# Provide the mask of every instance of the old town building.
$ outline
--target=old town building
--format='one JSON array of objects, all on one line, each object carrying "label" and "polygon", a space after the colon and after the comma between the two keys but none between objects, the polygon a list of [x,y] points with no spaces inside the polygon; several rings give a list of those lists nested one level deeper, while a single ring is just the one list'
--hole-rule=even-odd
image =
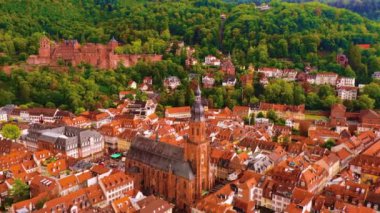
[{"label": "old town building", "polygon": [[356,100],[357,98],[358,88],[356,87],[344,86],[337,88],[337,93],[338,97],[342,100]]},{"label": "old town building", "polygon": [[315,84],[320,85],[326,84],[335,86],[337,82],[338,76],[338,74],[329,72],[325,72],[323,73],[317,73],[315,79]]},{"label": "old town building", "polygon": [[111,204],[111,202],[132,192],[134,188],[134,182],[132,178],[124,174],[125,173],[117,172],[119,173],[112,174],[108,176],[101,179],[100,178],[99,184],[105,195],[108,204]]},{"label": "old town building", "polygon": [[[137,137],[133,142],[127,155],[126,166],[127,173],[135,177],[140,176],[139,180],[136,180],[136,185],[140,184],[143,190],[150,194],[156,194],[165,197],[168,201],[176,203],[177,208],[189,210],[192,204],[201,197],[204,192],[210,190],[214,184],[214,173],[210,161],[210,143],[206,136],[206,126],[204,114],[204,109],[201,102],[201,92],[199,86],[195,93],[196,97],[195,101],[191,109],[190,127],[188,137],[182,146],[174,145],[142,137]],[[141,175],[135,174],[140,173]]]},{"label": "old town building", "polygon": [[104,140],[102,136],[97,131],[85,129],[82,129],[75,127],[64,126],[66,127],[60,127],[44,129],[29,129],[29,132],[23,139],[25,142],[27,149],[33,151],[45,149],[57,153],[63,153],[70,157],[77,158],[82,158],[91,157],[96,154],[102,152],[104,147]]},{"label": "old town building", "polygon": [[168,118],[190,118],[191,116],[190,110],[191,112],[191,110],[189,106],[185,106],[183,107],[169,107],[165,109],[165,117]]},{"label": "old town building", "polygon": [[235,76],[235,67],[232,62],[230,58],[227,59],[222,61],[221,66],[221,71],[226,75],[231,76]]}]

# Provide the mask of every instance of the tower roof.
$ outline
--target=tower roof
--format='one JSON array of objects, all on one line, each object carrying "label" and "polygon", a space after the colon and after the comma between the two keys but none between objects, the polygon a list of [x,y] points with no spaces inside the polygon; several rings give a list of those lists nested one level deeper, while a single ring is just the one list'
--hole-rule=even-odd
[{"label": "tower roof", "polygon": [[195,92],[195,96],[201,96],[201,90],[199,85],[199,83]]},{"label": "tower roof", "polygon": [[201,90],[199,84],[195,92],[195,100],[191,109],[191,120],[194,121],[204,121],[204,108],[202,104],[201,97]]}]

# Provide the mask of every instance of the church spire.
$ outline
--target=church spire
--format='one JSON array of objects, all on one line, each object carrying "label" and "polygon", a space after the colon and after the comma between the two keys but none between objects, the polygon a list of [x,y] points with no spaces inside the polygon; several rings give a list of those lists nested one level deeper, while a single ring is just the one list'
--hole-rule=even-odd
[{"label": "church spire", "polygon": [[189,123],[189,129],[188,138],[187,142],[185,146],[185,159],[189,162],[192,169],[195,175],[195,184],[194,188],[197,200],[202,196],[202,192],[207,191],[211,188],[213,180],[210,168],[210,159],[209,155],[210,151],[210,143],[207,137],[206,128],[207,130],[204,113],[204,110],[201,99],[201,90],[199,84],[197,88],[194,92],[195,96],[195,100],[191,109],[191,119]]},{"label": "church spire", "polygon": [[194,121],[204,121],[204,108],[202,104],[201,97],[201,90],[199,85],[199,83],[195,92],[195,100],[192,107],[191,112],[191,120]]}]

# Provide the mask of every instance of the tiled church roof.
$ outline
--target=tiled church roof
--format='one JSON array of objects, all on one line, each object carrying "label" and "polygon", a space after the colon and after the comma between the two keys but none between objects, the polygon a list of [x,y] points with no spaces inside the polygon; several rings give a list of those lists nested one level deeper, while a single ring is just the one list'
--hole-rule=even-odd
[{"label": "tiled church roof", "polygon": [[189,180],[194,180],[194,174],[188,162],[184,161],[184,149],[180,147],[162,142],[157,142],[148,138],[138,136],[132,143],[129,152],[128,150],[127,158],[144,163],[145,164],[158,169],[163,170],[168,172],[170,167],[174,175],[180,176]]}]

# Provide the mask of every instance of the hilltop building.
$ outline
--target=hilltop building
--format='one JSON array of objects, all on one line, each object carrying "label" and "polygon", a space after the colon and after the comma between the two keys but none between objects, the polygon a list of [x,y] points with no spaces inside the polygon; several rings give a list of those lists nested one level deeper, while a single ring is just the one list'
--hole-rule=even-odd
[{"label": "hilltop building", "polygon": [[75,66],[83,62],[90,64],[98,68],[105,69],[115,69],[120,63],[126,67],[129,67],[134,65],[140,60],[156,62],[162,60],[162,55],[132,54],[134,55],[124,54],[115,54],[115,49],[120,45],[114,38],[106,45],[92,43],[88,43],[82,46],[77,40],[68,40],[58,43],[50,41],[47,37],[43,37],[40,41],[40,46],[38,55],[31,55],[27,60],[28,65],[38,65],[55,66],[65,64]]}]

